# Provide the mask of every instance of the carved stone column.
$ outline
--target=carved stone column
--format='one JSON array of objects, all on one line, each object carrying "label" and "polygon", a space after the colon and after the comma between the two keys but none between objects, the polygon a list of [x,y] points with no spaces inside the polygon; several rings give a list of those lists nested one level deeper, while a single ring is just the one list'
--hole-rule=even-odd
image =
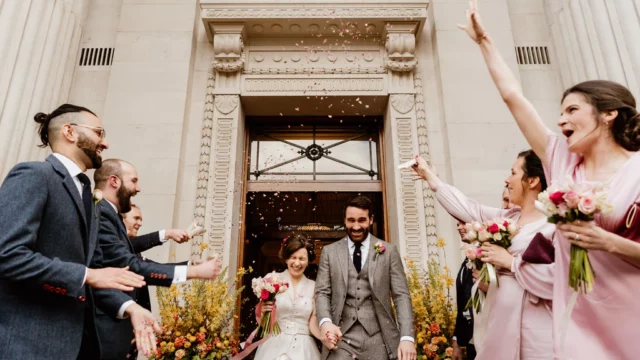
[{"label": "carved stone column", "polygon": [[399,171],[396,165],[408,161],[421,151],[418,139],[419,133],[416,104],[416,90],[414,82],[414,73],[417,64],[416,51],[416,32],[418,28],[418,22],[387,22],[385,26],[385,66],[389,71],[389,103],[385,117],[384,136],[386,167],[386,189],[389,218],[397,221],[392,221],[389,226],[392,241],[397,241],[402,255],[407,257],[424,266],[428,257],[427,242],[427,222],[425,216],[425,207],[421,184],[414,182],[409,171]]},{"label": "carved stone column", "polygon": [[419,150],[415,98],[414,94],[391,94],[385,118],[384,134],[386,173],[386,186],[388,219],[395,219],[388,224],[392,241],[397,243],[402,255],[414,260],[418,264],[424,264],[428,256],[427,245],[427,225],[425,221],[425,210],[421,184],[412,180],[412,174],[408,171],[399,171],[396,166],[413,158]]},{"label": "carved stone column", "polygon": [[[203,124],[196,207],[194,213],[197,221],[205,226],[207,233],[192,243],[192,258],[199,258],[201,254],[222,256],[223,264],[234,268],[237,258],[229,256],[237,246],[240,217],[240,211],[243,194],[237,190],[242,188],[242,164],[244,164],[244,117],[240,100],[240,78],[245,59],[243,52],[243,24],[212,24],[214,56],[211,75],[209,79]],[[207,244],[208,250],[203,251],[202,242]]]},{"label": "carved stone column", "polygon": [[618,82],[628,87],[636,97],[640,96],[640,51],[636,45],[638,36],[640,36],[640,17],[631,0],[619,1],[591,0],[573,0],[559,1],[545,0],[547,21],[549,25],[562,75],[563,85],[568,87],[578,82],[594,79],[606,79]]}]

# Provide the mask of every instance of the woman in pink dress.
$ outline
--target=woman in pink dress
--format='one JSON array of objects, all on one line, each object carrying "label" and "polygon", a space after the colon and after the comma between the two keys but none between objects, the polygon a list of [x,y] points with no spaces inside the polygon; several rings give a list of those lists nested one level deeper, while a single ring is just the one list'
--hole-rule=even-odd
[{"label": "woman in pink dress", "polygon": [[482,250],[482,260],[496,266],[499,280],[499,287],[489,287],[483,310],[474,319],[473,341],[477,351],[477,360],[530,360],[534,359],[549,360],[552,356],[552,319],[550,301],[553,291],[553,264],[533,264],[523,261],[522,255],[536,235],[540,233],[547,238],[542,240],[549,242],[556,227],[546,221],[546,217],[535,208],[535,201],[539,193],[547,188],[543,167],[539,158],[530,150],[519,154],[511,170],[511,174],[505,181],[509,190],[509,201],[517,207],[508,210],[485,206],[469,199],[454,187],[442,182],[422,158],[417,158],[417,163],[413,168],[421,178],[427,181],[442,206],[454,217],[464,222],[493,220],[499,218],[508,218],[516,221],[520,228],[508,250],[495,245],[483,245]]},{"label": "woman in pink dress", "polygon": [[[589,81],[578,84],[564,92],[561,102],[561,116],[558,123],[563,135],[554,134],[544,125],[532,104],[525,98],[517,81],[495,48],[491,38],[481,24],[475,0],[467,13],[468,24],[460,27],[479,45],[494,82],[529,144],[543,161],[548,180],[552,183],[564,184],[568,178],[577,183],[597,182],[606,184],[608,191],[608,200],[614,208],[613,215],[596,217],[594,221],[558,225],[558,231],[554,234],[555,264],[553,304],[554,356],[559,359],[640,359],[640,342],[637,338],[640,327],[640,182],[640,119],[633,96],[624,86],[608,81]],[[596,278],[591,292],[579,295],[570,318],[564,319],[565,310],[574,290],[568,286],[568,278],[571,243],[587,249]]]}]

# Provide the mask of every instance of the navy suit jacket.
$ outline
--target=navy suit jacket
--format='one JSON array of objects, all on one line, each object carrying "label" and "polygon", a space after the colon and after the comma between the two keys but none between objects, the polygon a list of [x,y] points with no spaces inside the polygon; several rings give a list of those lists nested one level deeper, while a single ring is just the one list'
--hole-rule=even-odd
[{"label": "navy suit jacket", "polygon": [[141,253],[156,246],[162,245],[158,231],[151,233],[130,238],[130,241],[133,247],[134,253]]},{"label": "navy suit jacket", "polygon": [[472,310],[470,311],[471,317],[469,321],[463,314],[467,303],[471,297],[471,294],[473,285],[472,270],[467,267],[467,259],[465,259],[462,264],[456,278],[457,312],[456,323],[454,331],[454,336],[456,336],[459,346],[467,346],[473,335],[473,327],[474,323]]},{"label": "navy suit jacket", "polygon": [[104,313],[115,316],[120,306],[130,298],[120,292],[112,290],[93,290],[83,284],[86,267],[101,267],[102,255],[97,247],[98,220],[93,208],[89,216],[93,216],[91,228],[87,230],[87,221],[81,197],[72,177],[61,162],[53,154],[43,162],[20,163],[11,170],[0,188],[0,359],[67,359],[74,360],[78,357],[83,335],[96,336],[92,310],[95,304],[101,307]]},{"label": "navy suit jacket", "polygon": [[[100,225],[98,237],[99,247],[103,255],[105,266],[118,267],[129,266],[131,271],[143,276],[147,285],[168,286],[172,284],[176,264],[161,264],[148,260],[144,260],[141,255],[136,253],[135,249],[128,237],[126,229],[121,217],[107,201],[101,201],[97,205],[100,215]],[[132,326],[128,319],[119,320],[109,316],[98,309],[96,321],[102,349],[102,359],[125,359],[131,348],[131,342],[134,337]],[[146,286],[125,294],[132,298],[140,305],[150,310],[150,300],[148,287]]]}]

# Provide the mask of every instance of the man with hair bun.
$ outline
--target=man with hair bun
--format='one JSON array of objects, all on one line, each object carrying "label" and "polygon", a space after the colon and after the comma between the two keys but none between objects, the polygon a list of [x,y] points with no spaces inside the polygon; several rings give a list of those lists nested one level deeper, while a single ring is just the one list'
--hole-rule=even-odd
[{"label": "man with hair bun", "polygon": [[[50,114],[38,113],[34,119],[40,125],[38,130],[43,147],[49,146],[53,153],[44,162],[28,162],[17,164],[9,173],[0,188],[0,290],[0,359],[100,359],[100,352],[95,325],[94,306],[115,317],[118,310],[129,298],[121,292],[109,289],[130,291],[144,285],[143,278],[123,268],[101,268],[102,255],[97,247],[98,217],[93,204],[90,181],[84,173],[87,169],[98,168],[102,165],[102,152],[109,147],[101,121],[92,111],[76,105],[64,104]],[[148,324],[156,324],[151,313],[139,306],[129,306],[126,311],[136,329],[147,329],[138,343],[147,345],[142,349],[146,354],[154,347],[155,338]]]}]

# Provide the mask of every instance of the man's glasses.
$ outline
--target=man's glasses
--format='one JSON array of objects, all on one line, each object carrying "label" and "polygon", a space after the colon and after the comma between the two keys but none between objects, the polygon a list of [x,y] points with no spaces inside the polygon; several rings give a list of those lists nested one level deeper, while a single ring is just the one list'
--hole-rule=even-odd
[{"label": "man's glasses", "polygon": [[95,132],[96,133],[103,139],[106,137],[106,131],[104,128],[100,127],[95,127],[87,125],[81,124],[71,123],[68,125],[82,127],[87,128]]}]

